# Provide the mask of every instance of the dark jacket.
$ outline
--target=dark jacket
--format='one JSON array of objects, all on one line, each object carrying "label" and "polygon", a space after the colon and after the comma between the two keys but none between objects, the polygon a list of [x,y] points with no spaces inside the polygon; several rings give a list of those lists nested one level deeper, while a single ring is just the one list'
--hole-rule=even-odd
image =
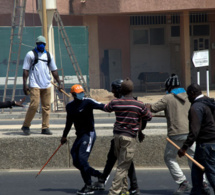
[{"label": "dark jacket", "polygon": [[63,133],[63,137],[67,137],[68,134],[71,128],[73,123],[74,123],[75,128],[77,137],[81,137],[82,135],[86,133],[88,134],[93,131],[95,131],[94,126],[94,122],[93,109],[98,109],[103,110],[104,106],[104,104],[98,102],[90,98],[85,98],[82,100],[74,100],[71,102],[67,104],[66,108],[67,114],[66,125]]},{"label": "dark jacket", "polygon": [[214,116],[215,112],[215,103],[214,99],[205,96],[196,100],[195,100],[191,107],[189,111],[189,127],[190,131],[186,141],[185,142],[182,148],[186,150],[189,147],[196,141],[197,144],[202,143],[215,143],[215,120]]},{"label": "dark jacket", "polygon": [[11,107],[15,106],[15,102],[13,101],[8,101],[4,102],[0,102],[0,108],[13,108]]}]

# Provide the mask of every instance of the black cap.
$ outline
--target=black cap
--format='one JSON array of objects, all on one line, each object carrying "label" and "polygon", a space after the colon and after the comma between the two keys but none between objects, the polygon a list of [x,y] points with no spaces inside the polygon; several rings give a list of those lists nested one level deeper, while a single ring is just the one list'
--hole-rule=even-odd
[{"label": "black cap", "polygon": [[122,79],[118,79],[114,81],[113,81],[111,85],[112,88],[116,89],[120,89],[121,87],[121,85],[123,81]]},{"label": "black cap", "polygon": [[176,74],[172,74],[165,82],[165,90],[169,90],[167,89],[172,88],[180,86],[180,82],[178,76]]}]

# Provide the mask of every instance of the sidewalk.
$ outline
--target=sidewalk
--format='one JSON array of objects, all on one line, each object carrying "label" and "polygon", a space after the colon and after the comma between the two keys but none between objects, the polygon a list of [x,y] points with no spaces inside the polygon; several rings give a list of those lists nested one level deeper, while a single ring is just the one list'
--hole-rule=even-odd
[{"label": "sidewalk", "polygon": [[[34,136],[39,137],[44,137],[44,135],[41,135],[41,124],[37,124],[39,125],[33,125],[30,127],[31,131],[31,135],[29,136],[25,136],[22,131],[20,125],[0,125],[0,138],[16,136],[14,137],[30,137]],[[150,135],[157,134],[159,130],[159,134],[166,134],[166,127],[167,127],[165,123],[150,123],[150,121],[147,125],[146,129],[144,131],[145,134]],[[112,136],[113,134],[113,124],[95,124],[95,128],[96,130],[97,136]],[[65,126],[65,124],[61,124],[63,125],[50,125],[50,128],[53,134],[52,136],[46,135],[45,137],[61,136]],[[70,136],[75,136],[74,132],[75,132],[74,128],[73,126],[70,132]]]}]

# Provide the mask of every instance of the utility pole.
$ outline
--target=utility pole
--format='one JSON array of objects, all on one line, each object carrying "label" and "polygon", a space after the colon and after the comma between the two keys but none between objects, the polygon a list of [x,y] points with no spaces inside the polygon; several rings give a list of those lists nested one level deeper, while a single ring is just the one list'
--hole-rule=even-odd
[{"label": "utility pole", "polygon": [[42,22],[43,26],[42,24],[43,28],[43,35],[46,39],[46,49],[48,52],[49,48],[48,40],[47,25],[47,20],[46,5],[46,0],[42,0]]},{"label": "utility pole", "polygon": [[[42,24],[43,35],[46,39],[46,50],[50,52],[53,56],[54,60],[55,58],[55,54],[54,37],[54,33],[52,24],[53,18],[54,13],[57,8],[56,7],[56,0],[38,0],[38,13],[39,13]],[[51,106],[53,111],[54,109],[54,101],[55,97],[54,96],[54,86],[51,86]],[[53,82],[53,77],[52,80]]]}]

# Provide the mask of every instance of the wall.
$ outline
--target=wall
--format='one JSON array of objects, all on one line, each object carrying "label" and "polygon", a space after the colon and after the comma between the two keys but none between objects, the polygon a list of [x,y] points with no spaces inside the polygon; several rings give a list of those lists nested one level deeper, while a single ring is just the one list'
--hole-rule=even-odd
[{"label": "wall", "polygon": [[[85,0],[85,3],[83,3],[79,0],[57,0],[57,8],[61,14],[65,15],[70,13],[74,15],[91,14],[96,14],[131,13],[153,12],[164,11],[187,10],[196,10],[211,9],[215,8],[215,0],[204,0],[206,1],[198,0],[189,0],[191,1],[183,0],[178,1],[166,0],[150,0],[152,1],[146,0],[110,0],[106,1],[96,0]],[[5,0],[0,0],[1,7],[0,8],[0,14],[12,13],[12,9],[14,0],[7,0],[7,3],[5,3]],[[32,12],[34,7],[36,11],[36,0],[27,0],[26,11],[28,13]]]},{"label": "wall", "polygon": [[[123,74],[123,78],[127,77],[128,75],[130,78],[130,31],[129,16],[100,16],[98,22],[99,20],[99,40],[100,60],[100,66],[102,62],[104,57],[104,50],[113,49],[120,49],[121,51],[121,59]],[[104,83],[102,83],[101,87],[104,87]]]},{"label": "wall", "polygon": [[[0,146],[0,169],[40,169],[57,148],[59,146],[61,137],[56,135],[50,136],[31,136],[25,137],[20,135],[16,132],[17,136],[11,135],[1,139]],[[142,144],[138,143],[137,148],[134,159],[135,166],[140,168],[144,167],[155,168],[166,168],[163,158],[163,153],[165,148],[166,142],[166,135],[163,134],[157,135],[147,135]],[[100,134],[97,138],[91,154],[90,155],[89,162],[92,167],[99,167],[103,168],[105,166],[107,155],[113,135],[105,136],[107,135],[101,136]],[[70,153],[70,149],[75,139],[74,135],[69,135],[67,144],[63,145],[56,154],[47,165],[46,168],[74,168],[72,163],[72,159]],[[183,157],[185,158],[178,159],[181,167],[187,167],[187,158]]]},{"label": "wall", "polygon": [[[60,14],[67,15],[68,15],[70,11],[69,12],[70,5],[70,1],[68,0],[56,0],[57,8]],[[35,2],[39,0],[27,0],[26,5],[26,13],[35,13],[37,9],[37,5],[36,7],[37,3]],[[0,0],[1,1],[3,0]],[[13,0],[12,1],[13,3]]]},{"label": "wall", "polygon": [[[142,72],[166,72],[171,73],[170,56],[170,49],[168,39],[166,38],[168,34],[168,30],[167,25],[149,25],[145,26],[131,26],[131,77],[136,87],[136,91],[137,90],[143,89],[140,83],[141,82],[138,78],[139,74]],[[154,45],[149,42],[151,41],[150,34],[150,30],[153,29],[158,29],[156,28],[160,28],[164,29],[164,44],[158,45]],[[133,37],[133,31],[135,30],[146,30],[148,33],[148,43],[146,44],[134,44]]]},{"label": "wall", "polygon": [[73,0],[72,4],[73,8],[73,13],[74,15],[85,14],[104,14],[133,13],[154,12],[166,11],[185,10],[191,10],[189,9],[196,10],[211,9],[215,8],[215,1],[213,0],[208,0],[204,1],[200,0],[189,0],[191,1],[183,0],[178,1],[166,0],[125,0],[110,0],[106,1],[96,0],[84,0],[87,2],[83,3],[82,4],[80,0]]},{"label": "wall", "polygon": [[88,33],[89,41],[89,79],[90,87],[96,89],[100,88],[100,83],[99,85],[100,78],[100,74],[99,59],[98,32],[98,17],[96,16],[85,16],[83,19],[83,25],[87,27],[88,29],[89,35]]},{"label": "wall", "polygon": [[[0,6],[1,4],[0,9],[0,13],[3,14],[9,14],[7,13],[11,14],[13,12],[13,8],[14,0],[10,0],[4,1],[6,0],[0,0]],[[6,2],[8,3],[5,3]]]},{"label": "wall", "polygon": [[[0,9],[0,13],[3,14],[11,14],[13,12],[14,0],[0,0],[0,5],[1,5]],[[69,0],[56,0],[57,6],[57,8],[60,13],[60,14],[67,15],[70,13],[70,7],[71,1]],[[26,13],[36,13],[37,7],[37,3],[35,2],[39,0],[27,0],[26,3]],[[8,3],[5,3],[6,2]]]},{"label": "wall", "polygon": [[[211,22],[210,29],[210,48],[211,48],[210,52],[211,56],[210,54],[210,59],[211,65],[210,63],[211,69],[210,76],[212,83],[215,83],[215,47],[212,47],[212,43],[213,44],[215,45],[215,35],[214,37],[215,33],[215,12],[214,14],[210,14],[209,17],[209,21]],[[215,87],[215,84],[214,85]]]}]

